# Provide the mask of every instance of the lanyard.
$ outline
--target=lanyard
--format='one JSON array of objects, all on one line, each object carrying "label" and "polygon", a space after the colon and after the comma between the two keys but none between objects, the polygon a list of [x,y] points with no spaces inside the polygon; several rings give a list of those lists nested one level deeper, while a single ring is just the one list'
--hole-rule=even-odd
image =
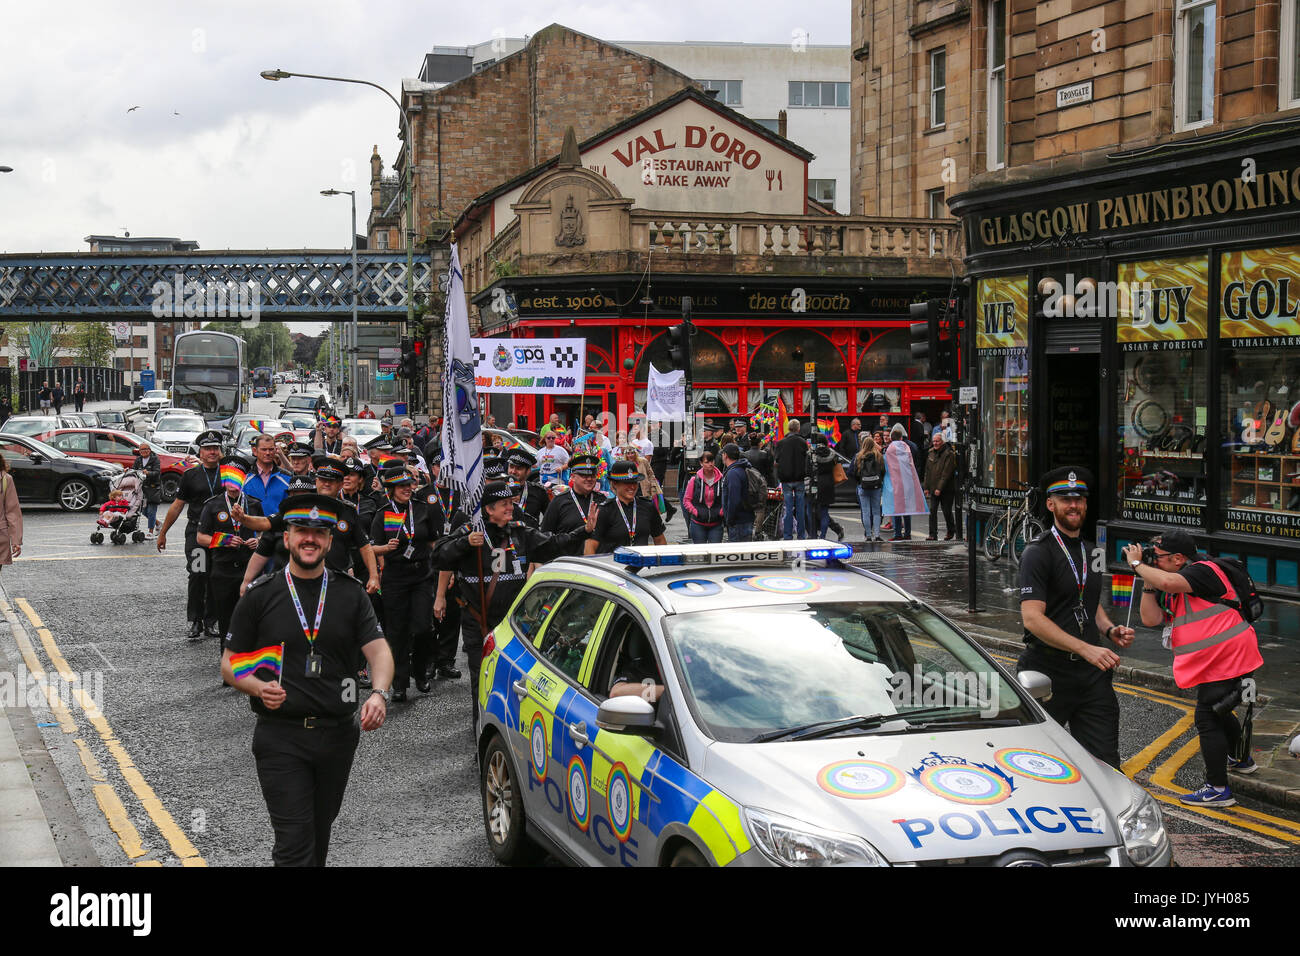
[{"label": "lanyard", "polygon": [[305,636],[309,644],[310,653],[314,653],[314,644],[319,634],[326,601],[326,594],[328,583],[328,570],[323,571],[321,584],[320,595],[313,628],[309,629],[302,605],[293,583],[289,568],[285,567],[285,578],[293,604]]},{"label": "lanyard", "polygon": [[[401,527],[399,529],[399,537],[402,531],[405,531],[409,539],[413,540],[414,536],[413,511],[412,502],[408,502]],[[390,510],[397,511],[396,503],[389,497]]]},{"label": "lanyard", "polygon": [[637,516],[637,509],[635,498],[631,504],[632,508],[632,518],[630,524],[624,510],[622,502],[615,499],[615,507],[621,518],[628,532],[629,540],[634,542]]},{"label": "lanyard", "polygon": [[580,503],[571,485],[569,486],[568,491],[578,513],[579,518],[585,523],[586,517],[586,511]]},{"label": "lanyard", "polygon": [[1086,553],[1082,557],[1082,574],[1076,566],[1057,529],[1053,525],[1052,533],[1066,557],[1072,572],[1072,577],[1077,584],[1079,604],[1083,605],[1083,597],[1087,579],[1087,564]]},{"label": "lanyard", "polygon": [[210,497],[215,496],[215,489],[217,486],[217,479],[219,475],[219,467],[213,471],[213,475],[209,475],[208,470],[204,467],[204,475],[208,485],[210,493]]},{"label": "lanyard", "polygon": [[[233,504],[230,503],[229,498],[227,498],[228,506],[232,508],[237,504],[241,509],[244,507],[245,497],[242,491],[241,492],[238,501]],[[241,524],[232,514],[230,518],[233,529],[237,535],[240,530]]]}]

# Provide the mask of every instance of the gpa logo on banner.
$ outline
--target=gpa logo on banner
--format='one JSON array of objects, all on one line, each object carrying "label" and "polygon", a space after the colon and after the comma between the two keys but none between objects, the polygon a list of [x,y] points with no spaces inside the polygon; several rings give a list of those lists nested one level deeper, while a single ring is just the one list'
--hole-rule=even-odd
[{"label": "gpa logo on banner", "polygon": [[150,936],[152,899],[150,893],[82,893],[75,884],[68,893],[56,893],[51,898],[50,926],[60,928],[103,927],[130,928],[135,937]]}]

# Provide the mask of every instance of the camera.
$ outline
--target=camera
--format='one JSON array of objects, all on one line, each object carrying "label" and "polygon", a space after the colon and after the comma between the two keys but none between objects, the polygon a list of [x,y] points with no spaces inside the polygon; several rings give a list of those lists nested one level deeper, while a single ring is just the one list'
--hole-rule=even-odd
[{"label": "camera", "polygon": [[1143,564],[1156,565],[1156,554],[1154,545],[1149,543],[1141,545],[1141,560]]}]

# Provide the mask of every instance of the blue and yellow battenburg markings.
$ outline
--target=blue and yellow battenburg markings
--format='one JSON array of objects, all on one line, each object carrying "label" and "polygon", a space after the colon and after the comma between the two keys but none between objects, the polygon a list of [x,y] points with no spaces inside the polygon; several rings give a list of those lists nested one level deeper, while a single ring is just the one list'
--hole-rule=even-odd
[{"label": "blue and yellow battenburg markings", "polygon": [[[697,835],[719,865],[725,865],[752,848],[742,824],[740,807],[666,755],[644,738],[601,731],[594,726],[595,704],[574,689],[534,655],[534,648],[511,632],[508,616],[494,631],[495,650],[483,664],[479,705],[512,732],[519,734],[529,769],[530,786],[546,787],[551,762],[560,759],[561,722],[588,708],[591,744],[565,763],[564,792],[557,801],[548,791],[547,805],[568,817],[582,834],[595,841],[602,851],[630,866],[640,848],[634,832],[638,823],[654,837],[670,824],[681,824]],[[583,672],[588,672],[603,633],[605,614],[584,660]],[[513,691],[514,671],[521,672],[530,692],[521,699]]]}]

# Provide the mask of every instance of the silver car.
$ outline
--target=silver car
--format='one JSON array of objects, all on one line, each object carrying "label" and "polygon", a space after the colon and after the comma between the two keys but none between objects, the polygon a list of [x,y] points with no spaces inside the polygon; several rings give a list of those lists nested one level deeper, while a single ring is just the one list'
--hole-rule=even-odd
[{"label": "silver car", "polygon": [[1042,674],[1011,675],[948,620],[881,576],[844,563],[849,546],[820,541],[623,548],[607,558],[562,558],[537,571],[484,646],[478,732],[485,830],[490,848],[502,862],[521,861],[540,846],[564,860],[590,865],[1161,866],[1170,863],[1171,848],[1157,802],[1122,774],[1094,759],[1037,704],[1051,686]]}]

